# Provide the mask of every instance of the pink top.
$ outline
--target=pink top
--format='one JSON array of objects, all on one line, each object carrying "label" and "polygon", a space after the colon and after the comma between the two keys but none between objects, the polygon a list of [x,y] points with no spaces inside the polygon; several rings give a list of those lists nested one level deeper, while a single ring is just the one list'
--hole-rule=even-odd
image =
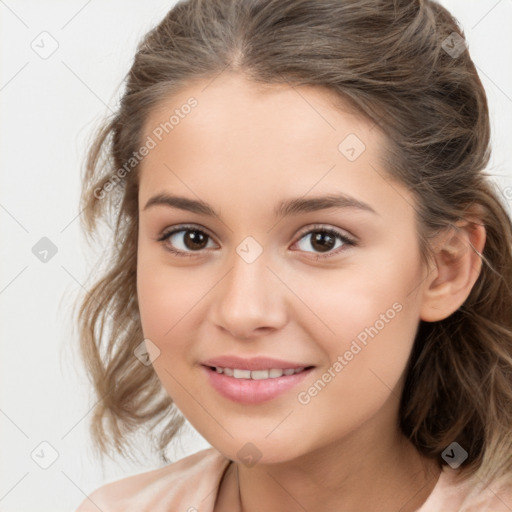
[{"label": "pink top", "polygon": [[[214,512],[214,507],[221,480],[231,461],[212,447],[196,453],[161,468],[132,476],[106,484],[96,490],[82,502],[76,512],[156,512]],[[417,512],[512,512],[512,490],[510,486],[499,488],[493,485],[487,487],[473,498],[469,496],[470,491],[476,487],[468,481],[457,485],[452,484],[452,478],[457,471],[445,466],[437,483],[432,492]]]}]

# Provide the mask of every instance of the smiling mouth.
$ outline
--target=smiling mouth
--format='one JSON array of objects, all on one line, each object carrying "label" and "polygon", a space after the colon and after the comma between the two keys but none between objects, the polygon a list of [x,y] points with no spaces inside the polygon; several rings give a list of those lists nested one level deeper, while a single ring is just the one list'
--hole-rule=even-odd
[{"label": "smiling mouth", "polygon": [[277,368],[262,370],[251,370],[232,368],[227,368],[215,366],[208,366],[209,369],[214,372],[238,379],[257,380],[262,380],[279,378],[285,376],[289,376],[300,373],[306,370],[313,368],[313,366],[302,367],[281,369]]}]

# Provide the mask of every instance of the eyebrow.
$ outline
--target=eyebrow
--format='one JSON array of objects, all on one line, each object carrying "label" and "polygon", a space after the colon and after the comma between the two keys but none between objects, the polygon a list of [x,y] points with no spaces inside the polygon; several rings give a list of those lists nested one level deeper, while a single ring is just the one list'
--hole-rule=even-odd
[{"label": "eyebrow", "polygon": [[[297,198],[285,200],[278,204],[274,210],[275,217],[284,217],[334,208],[355,209],[372,213],[378,215],[376,211],[369,205],[353,197],[343,194],[332,194],[330,195],[320,196],[308,198]],[[209,204],[201,200],[197,200],[165,193],[160,193],[150,198],[144,207],[143,211],[155,206],[160,205],[180,209],[202,215],[220,217]]]}]

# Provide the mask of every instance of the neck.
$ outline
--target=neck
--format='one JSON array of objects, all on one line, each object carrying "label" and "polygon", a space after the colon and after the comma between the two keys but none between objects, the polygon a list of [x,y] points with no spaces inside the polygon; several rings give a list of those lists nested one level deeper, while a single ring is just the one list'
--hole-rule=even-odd
[{"label": "neck", "polygon": [[[234,501],[240,501],[240,512],[294,512],[306,510],[318,510],[320,505],[323,512],[356,511],[379,512],[388,511],[415,512],[425,501],[432,491],[442,470],[437,462],[423,457],[396,427],[396,420],[390,415],[388,424],[383,426],[383,419],[377,415],[348,435],[293,459],[271,464],[260,464],[250,467],[237,463],[232,464],[232,470],[226,476],[228,492],[233,498],[227,510],[234,511]],[[224,511],[224,507],[220,506],[214,510]]]},{"label": "neck", "polygon": [[435,485],[440,473],[438,465],[421,457],[410,443],[402,442],[400,446],[396,445],[396,450],[386,457],[383,453],[373,454],[363,448],[349,456],[347,452],[335,446],[329,446],[303,458],[285,463],[249,468],[237,463],[238,478],[241,506],[241,512],[256,512],[262,510],[269,512],[296,512],[302,510],[317,510],[320,503],[324,512],[344,510],[388,511],[414,512],[423,504]]}]

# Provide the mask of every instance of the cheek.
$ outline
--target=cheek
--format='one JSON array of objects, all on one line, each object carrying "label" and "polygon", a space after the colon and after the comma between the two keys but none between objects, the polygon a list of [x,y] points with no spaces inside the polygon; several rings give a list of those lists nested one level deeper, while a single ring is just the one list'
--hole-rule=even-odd
[{"label": "cheek", "polygon": [[302,278],[299,293],[306,297],[311,309],[304,317],[302,326],[323,349],[326,367],[332,366],[342,356],[343,370],[334,373],[345,376],[343,385],[356,389],[361,387],[384,386],[379,381],[379,377],[391,388],[396,384],[407,363],[419,322],[419,305],[412,290],[412,285],[418,277],[415,271],[395,264],[394,269],[387,267],[388,272],[382,272],[383,266],[377,266],[377,271],[368,271],[373,267],[366,266],[367,272],[360,272],[356,269],[345,269],[339,272],[333,272],[328,276],[319,274],[307,279]]},{"label": "cheek", "polygon": [[139,264],[137,272],[137,293],[142,326],[145,337],[159,339],[173,324],[173,316],[176,310],[177,301],[176,294],[168,285],[167,280],[156,268],[153,273],[150,266],[139,260]]},{"label": "cheek", "polygon": [[182,411],[187,412],[187,394],[179,383],[184,382],[187,376],[184,360],[187,356],[187,346],[191,335],[186,336],[184,330],[194,310],[193,305],[197,303],[201,295],[200,290],[194,290],[193,284],[182,275],[174,269],[164,269],[155,265],[146,265],[143,260],[139,260],[140,264],[137,274],[137,292],[141,322],[144,338],[149,339],[159,350],[158,356],[152,362],[153,367],[165,390]]},{"label": "cheek", "polygon": [[[326,355],[326,364],[297,390],[298,415],[309,425],[324,442],[333,441],[359,427],[372,417],[388,402],[391,411],[398,406],[400,380],[406,367],[414,339],[419,319],[416,305],[411,300],[408,289],[402,281],[391,288],[391,282],[386,279],[379,280],[375,277],[362,283],[356,279],[345,281],[346,287],[332,281],[323,288],[323,293],[319,292],[307,296],[324,321],[335,332],[327,335],[325,326],[317,320],[309,322],[309,326],[317,326],[310,332]],[[294,435],[292,427],[288,435]]]},{"label": "cheek", "polygon": [[151,247],[145,243],[139,243],[137,259],[137,295],[144,334],[148,337],[155,336],[158,340],[170,335],[177,327],[179,320],[186,316],[188,312],[193,313],[193,308],[200,300],[205,291],[205,280],[198,277],[199,271],[192,272],[188,267],[170,266],[171,256],[165,253],[165,249]]},{"label": "cheek", "polygon": [[406,302],[410,302],[413,295],[410,291],[415,278],[412,272],[408,272],[405,268],[383,271],[382,266],[373,264],[349,267],[337,270],[317,272],[308,275],[302,274],[296,277],[294,289],[308,308],[307,316],[303,317],[306,324],[314,328],[319,333],[323,329],[323,337],[328,333],[328,338],[345,340],[354,338],[361,332],[377,323],[378,331],[388,330],[389,325],[399,323],[400,317],[405,316],[398,310],[403,310]]},{"label": "cheek", "polygon": [[169,374],[181,381],[187,377],[187,371],[195,361],[194,342],[200,337],[198,333],[204,314],[205,295],[216,282],[206,269],[203,270],[165,265],[160,261],[146,262],[141,257],[137,274],[137,291],[141,321],[144,337],[150,339],[158,348],[161,354],[152,362],[155,370],[165,385],[170,394],[180,393],[180,388]]}]

